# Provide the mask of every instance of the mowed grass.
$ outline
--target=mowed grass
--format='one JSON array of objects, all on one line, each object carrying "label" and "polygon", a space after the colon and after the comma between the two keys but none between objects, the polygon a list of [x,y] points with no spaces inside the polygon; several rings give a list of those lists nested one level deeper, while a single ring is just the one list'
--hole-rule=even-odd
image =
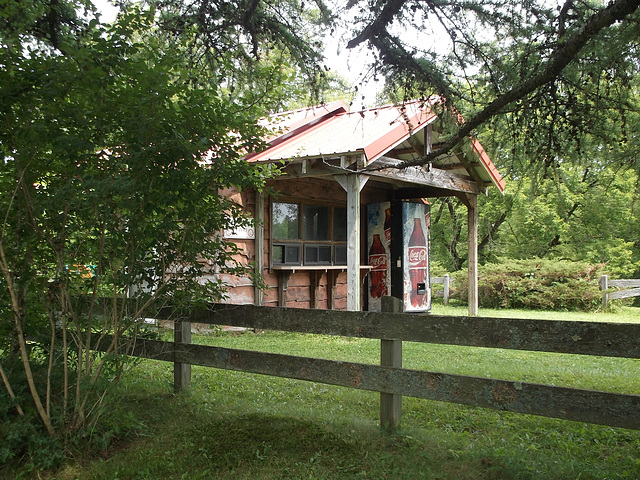
[{"label": "mowed grass", "polygon": [[[94,456],[82,458],[53,474],[40,478],[73,479],[414,479],[640,479],[640,432],[404,397],[402,428],[392,435],[378,429],[379,394],[321,384],[198,367],[193,367],[192,385],[187,393],[172,394],[173,369],[171,364],[144,360],[125,376],[113,396],[107,413],[109,424],[125,423],[116,441]],[[640,360],[622,359],[405,343],[403,353],[405,367],[635,394],[640,394]],[[251,333],[195,336],[194,342],[227,347],[378,364],[379,360],[379,341],[275,332]],[[614,314],[538,314],[537,318],[598,321],[640,322],[640,309],[627,308]],[[534,318],[534,312],[481,311],[482,315]],[[434,307],[434,313],[465,315],[465,309]]]}]

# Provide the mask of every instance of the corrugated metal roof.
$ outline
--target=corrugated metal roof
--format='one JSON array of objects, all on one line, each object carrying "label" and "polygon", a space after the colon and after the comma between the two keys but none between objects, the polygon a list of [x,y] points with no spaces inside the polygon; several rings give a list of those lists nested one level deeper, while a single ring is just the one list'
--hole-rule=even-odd
[{"label": "corrugated metal roof", "polygon": [[[400,106],[390,105],[353,112],[349,112],[347,106],[342,102],[334,102],[316,107],[278,114],[269,118],[268,126],[274,129],[274,136],[269,140],[270,146],[264,151],[246,156],[247,160],[258,162],[291,161],[308,158],[334,158],[346,155],[363,154],[366,165],[370,165],[431,123],[438,118],[426,102],[414,101]],[[502,193],[505,187],[504,181],[478,140],[474,138],[471,141],[472,150],[480,162],[472,162],[471,167],[482,181],[495,185]]]},{"label": "corrugated metal roof", "polygon": [[304,125],[300,124],[301,113],[293,112],[290,118],[283,116],[281,122],[275,121],[269,125],[275,128],[282,129],[283,133],[270,142],[271,146],[262,152],[246,157],[252,161],[271,161],[315,157],[330,157],[358,153],[363,153],[367,163],[371,163],[410,136],[412,132],[419,130],[437,118],[424,104],[414,102],[401,107],[391,105],[354,112],[338,111],[321,119],[316,116],[313,120],[321,120]]}]

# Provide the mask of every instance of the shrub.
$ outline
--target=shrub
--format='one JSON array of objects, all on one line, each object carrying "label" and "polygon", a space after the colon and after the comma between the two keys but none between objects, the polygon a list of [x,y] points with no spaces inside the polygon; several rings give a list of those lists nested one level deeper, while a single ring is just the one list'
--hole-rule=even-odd
[{"label": "shrub", "polygon": [[[488,263],[478,268],[478,284],[479,306],[486,308],[505,308],[541,310],[589,311],[597,309],[601,304],[601,294],[597,281],[599,276],[603,273],[604,265],[593,265],[582,262],[559,260],[533,259],[529,260],[514,260],[510,259],[497,263]],[[452,291],[452,297],[461,300],[467,300],[467,272],[458,272]]]}]

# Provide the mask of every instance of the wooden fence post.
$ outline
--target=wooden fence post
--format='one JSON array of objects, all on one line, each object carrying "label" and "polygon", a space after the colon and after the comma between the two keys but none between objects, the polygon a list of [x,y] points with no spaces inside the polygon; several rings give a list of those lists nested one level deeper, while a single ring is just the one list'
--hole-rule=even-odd
[{"label": "wooden fence post", "polygon": [[[402,410],[402,396],[397,394],[391,394],[380,392],[380,425],[381,429],[394,430],[398,428],[401,420]],[[402,340],[389,340],[381,339],[381,366],[400,368],[402,367]],[[382,297],[381,311],[389,313],[398,313],[402,311],[402,303],[400,299],[389,296]]]},{"label": "wooden fence post", "polygon": [[[177,391],[185,390],[190,386],[191,374],[191,365],[174,361],[174,388]],[[180,320],[174,320],[174,359],[175,361],[175,351],[179,348],[180,344],[191,344],[191,322]]]},{"label": "wooden fence post", "polygon": [[443,278],[443,282],[444,292],[443,291],[444,299],[444,306],[448,305],[449,301],[449,297],[450,279],[449,274],[445,274]]},{"label": "wooden fence post", "polygon": [[599,280],[599,285],[602,292],[603,290],[602,299],[602,304],[603,308],[606,308],[608,304],[608,296],[607,292],[608,286],[608,276],[606,275],[602,275]]}]

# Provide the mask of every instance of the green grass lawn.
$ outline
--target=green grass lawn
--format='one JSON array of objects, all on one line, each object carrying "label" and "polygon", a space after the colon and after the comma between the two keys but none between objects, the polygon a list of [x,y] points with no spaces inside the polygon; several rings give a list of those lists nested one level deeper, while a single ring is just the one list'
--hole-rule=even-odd
[{"label": "green grass lawn", "polygon": [[[91,434],[104,440],[104,449],[91,457],[76,457],[76,461],[54,474],[39,478],[74,479],[416,479],[640,479],[640,432],[410,398],[404,398],[402,428],[394,435],[378,430],[379,394],[320,384],[243,373],[194,367],[190,391],[179,394],[172,394],[172,364],[143,360],[119,384],[106,414],[107,430]],[[405,343],[403,358],[405,367],[628,393],[640,394],[640,360],[553,354]],[[221,346],[368,363],[379,363],[379,341],[273,332],[248,333],[196,336],[195,342]],[[565,314],[481,310],[481,315],[599,321],[640,321],[640,309],[626,308],[615,313]],[[433,313],[465,315],[466,309],[436,306]]]}]

